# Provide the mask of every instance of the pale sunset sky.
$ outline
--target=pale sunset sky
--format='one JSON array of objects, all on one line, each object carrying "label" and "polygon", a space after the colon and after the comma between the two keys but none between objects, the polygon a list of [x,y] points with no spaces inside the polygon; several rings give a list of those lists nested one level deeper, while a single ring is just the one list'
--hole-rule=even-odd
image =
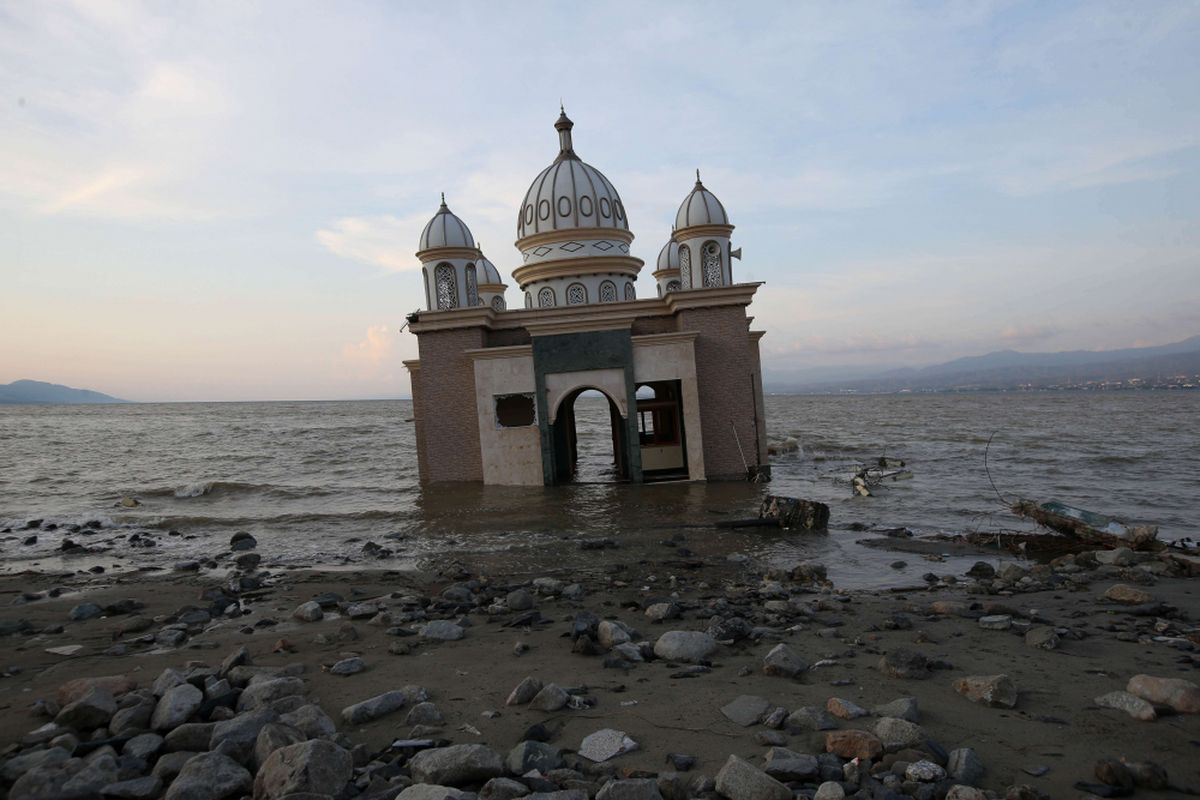
[{"label": "pale sunset sky", "polygon": [[[400,331],[406,314],[424,304],[416,240],[443,192],[505,277],[520,263],[514,242],[518,207],[530,182],[558,153],[554,123],[561,98],[574,122],[575,151],[614,182],[628,210],[635,254],[646,261],[638,296],[654,297],[653,263],[697,169],[728,210],[745,260],[733,264],[739,281],[765,281],[752,307],[767,369],[789,370],[831,365],[922,365],[994,350],[1103,349],[1170,342],[1200,333],[1200,3],[1194,2],[507,2],[165,2],[0,0],[0,383],[29,378],[89,388],[137,401],[405,397],[410,389],[401,360],[416,357],[415,337]],[[523,305],[510,280],[509,305]]]}]

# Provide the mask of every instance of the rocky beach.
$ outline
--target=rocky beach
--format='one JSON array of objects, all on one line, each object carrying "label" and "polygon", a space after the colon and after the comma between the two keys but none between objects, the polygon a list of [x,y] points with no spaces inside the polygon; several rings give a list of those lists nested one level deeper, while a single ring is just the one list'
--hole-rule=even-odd
[{"label": "rocky beach", "polygon": [[956,575],[938,555],[904,555],[928,567],[922,589],[840,591],[819,562],[772,568],[742,554],[708,555],[692,532],[663,537],[656,551],[626,550],[619,539],[562,541],[563,557],[588,558],[588,570],[532,571],[518,558],[445,559],[420,570],[387,570],[388,555],[375,550],[371,569],[333,571],[272,566],[251,535],[235,535],[224,552],[168,570],[15,574],[2,577],[0,791],[10,798],[291,798],[612,800],[905,798],[1183,797],[1200,787],[1199,629],[1195,621],[1200,560],[1178,551],[1138,552],[1123,548],[1065,555],[1048,563],[987,559]]}]

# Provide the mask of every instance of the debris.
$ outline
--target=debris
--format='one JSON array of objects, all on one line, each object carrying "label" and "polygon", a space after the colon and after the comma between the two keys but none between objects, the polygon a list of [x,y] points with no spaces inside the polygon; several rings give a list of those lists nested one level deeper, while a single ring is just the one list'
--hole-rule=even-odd
[{"label": "debris", "polygon": [[1157,526],[1128,526],[1123,522],[1107,516],[1054,501],[1039,503],[1028,500],[1018,500],[1011,509],[1015,515],[1033,520],[1042,525],[1065,535],[1093,544],[1102,544],[1110,548],[1125,545],[1142,550],[1160,550],[1162,546],[1157,540]]},{"label": "debris", "polygon": [[765,498],[759,512],[759,519],[776,521],[780,528],[802,528],[810,530],[827,528],[829,520],[829,508],[826,504],[814,501],[772,495]]}]

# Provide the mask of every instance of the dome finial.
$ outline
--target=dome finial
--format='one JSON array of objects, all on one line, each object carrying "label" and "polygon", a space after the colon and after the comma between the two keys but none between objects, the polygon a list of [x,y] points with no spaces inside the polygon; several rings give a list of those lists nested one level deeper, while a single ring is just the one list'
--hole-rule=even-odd
[{"label": "dome finial", "polygon": [[696,172],[696,184],[698,185],[702,185],[701,182],[700,171],[697,167]]},{"label": "dome finial", "polygon": [[560,116],[557,120],[554,127],[559,132],[560,148],[560,153],[557,160],[568,159],[579,159],[573,150],[571,131],[573,127],[573,122],[569,119],[565,113],[565,109],[560,100]]},{"label": "dome finial", "polygon": [[444,192],[441,192],[441,207],[445,208],[447,207],[445,199],[445,195]]}]

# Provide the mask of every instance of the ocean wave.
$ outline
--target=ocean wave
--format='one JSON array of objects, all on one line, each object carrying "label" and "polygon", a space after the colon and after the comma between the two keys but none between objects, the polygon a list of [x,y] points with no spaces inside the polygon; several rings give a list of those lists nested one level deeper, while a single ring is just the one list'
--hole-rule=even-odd
[{"label": "ocean wave", "polygon": [[310,523],[336,523],[340,521],[365,521],[390,520],[398,522],[409,519],[410,515],[398,510],[375,509],[355,512],[305,513],[295,513],[255,516],[231,516],[227,517],[204,515],[168,515],[149,518],[142,517],[138,521],[143,526],[164,529],[183,529],[191,527],[236,527],[302,525]]},{"label": "ocean wave", "polygon": [[202,497],[244,495],[260,495],[290,499],[326,496],[332,493],[329,489],[313,486],[288,486],[273,484],[218,480],[191,483],[170,487],[157,487],[137,492],[131,492],[131,496],[156,497],[173,497],[177,499],[190,499]]}]

